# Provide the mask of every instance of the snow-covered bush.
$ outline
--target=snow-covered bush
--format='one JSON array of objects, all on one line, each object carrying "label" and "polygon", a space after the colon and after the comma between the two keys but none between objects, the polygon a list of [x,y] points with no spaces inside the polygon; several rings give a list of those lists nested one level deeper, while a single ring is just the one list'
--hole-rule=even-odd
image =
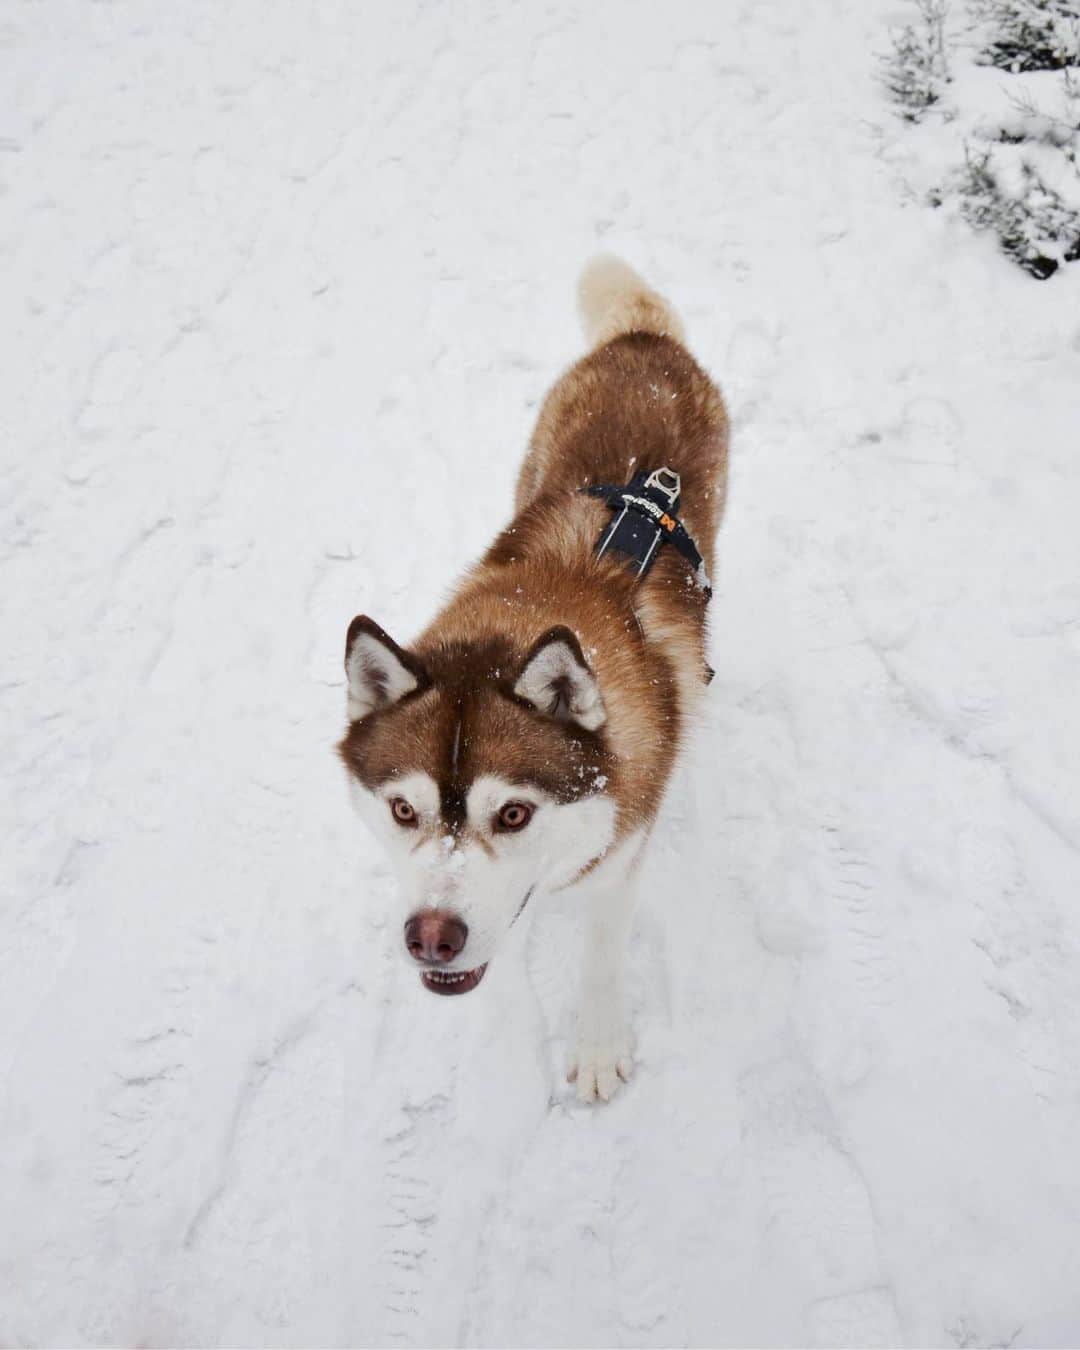
[{"label": "snow-covered bush", "polygon": [[886,88],[906,121],[918,122],[929,108],[940,101],[943,86],[948,80],[944,31],[947,6],[944,0],[918,0],[918,21],[905,27],[893,36],[893,48],[883,59],[883,78]]},{"label": "snow-covered bush", "polygon": [[[1005,254],[1036,279],[1051,277],[1062,264],[1080,259],[1080,77],[1073,68],[1080,65],[1080,0],[968,0],[966,33],[952,33],[952,60],[967,59],[1008,72],[1006,80],[964,77],[956,86],[961,92],[946,105],[943,90],[948,78],[944,3],[940,0],[918,0],[919,24],[903,29],[886,61],[886,86],[907,121],[919,123],[927,109],[937,102],[955,137],[954,167],[927,192],[932,205],[950,204],[972,228],[994,232]],[[944,133],[925,128],[918,135],[939,138]],[[1056,97],[1060,100],[1056,109],[1044,106]],[[928,148],[938,156],[941,144]]]},{"label": "snow-covered bush", "polygon": [[975,15],[986,23],[987,35],[979,57],[981,61],[1012,73],[1041,70],[1057,70],[1080,64],[1080,5],[1074,0],[976,0]]},{"label": "snow-covered bush", "polygon": [[995,148],[988,146],[974,152],[967,146],[965,165],[956,182],[961,214],[975,229],[991,229],[998,235],[1004,253],[1035,278],[1044,279],[1054,274],[1061,262],[1080,260],[1080,203],[1068,200],[1046,179],[1034,159],[1026,155],[1011,165],[995,158]]},{"label": "snow-covered bush", "polygon": [[1058,87],[1060,102],[1057,112],[1048,111],[1039,106],[1030,92],[1024,91],[1010,99],[1012,112],[1003,115],[1000,120],[1000,129],[997,139],[1007,143],[1035,142],[1054,146],[1061,150],[1068,162],[1078,171],[1077,142],[1080,131],[1080,77],[1068,69],[1062,73]]},{"label": "snow-covered bush", "polygon": [[1061,263],[1080,260],[1080,81],[1067,69],[1060,77],[1061,107],[1055,114],[1040,108],[1028,92],[1012,98],[1010,111],[992,124],[978,127],[981,144],[977,150],[965,145],[965,163],[955,182],[962,216],[976,229],[993,229],[1006,255],[1036,278],[1043,279],[1053,274]]}]

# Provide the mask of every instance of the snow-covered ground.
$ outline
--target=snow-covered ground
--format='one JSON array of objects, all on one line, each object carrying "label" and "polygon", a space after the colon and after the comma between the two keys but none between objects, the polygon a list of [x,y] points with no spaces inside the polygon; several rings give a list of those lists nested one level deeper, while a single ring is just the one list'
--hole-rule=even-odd
[{"label": "snow-covered ground", "polygon": [[[8,0],[0,12],[0,182],[4,867],[0,949],[0,1339],[2,1344],[1076,1345],[1080,1323],[1080,265],[1035,283],[954,218],[912,204],[932,126],[912,135],[883,101],[875,57],[908,6],[864,0],[401,4]],[[682,308],[695,352],[725,387],[734,419],[732,488],[713,615],[711,707],[662,813],[632,946],[638,1075],[608,1108],[581,1108],[561,1076],[580,942],[572,903],[535,911],[474,996],[432,999],[400,960],[387,868],[351,814],[333,744],[343,724],[342,643],[348,619],[365,609],[405,642],[508,513],[515,472],[543,391],[580,348],[571,292],[580,264],[600,247],[621,252]]]}]

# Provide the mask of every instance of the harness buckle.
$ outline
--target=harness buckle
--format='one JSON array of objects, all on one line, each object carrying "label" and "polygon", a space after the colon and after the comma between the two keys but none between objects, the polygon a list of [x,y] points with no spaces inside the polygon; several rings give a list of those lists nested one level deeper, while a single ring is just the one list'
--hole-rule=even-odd
[{"label": "harness buckle", "polygon": [[[589,484],[579,490],[604,501],[616,514],[597,541],[596,556],[601,557],[610,551],[624,556],[638,577],[646,576],[662,543],[671,542],[693,570],[693,579],[708,600],[711,595],[711,588],[698,548],[677,515],[681,486],[680,474],[667,466],[648,473],[643,469],[624,487],[607,484]],[[661,504],[658,497],[667,501],[667,511]]]},{"label": "harness buckle", "polygon": [[644,488],[655,488],[668,499],[669,506],[673,511],[676,507],[681,493],[681,479],[678,472],[666,466],[652,472],[645,481]]}]

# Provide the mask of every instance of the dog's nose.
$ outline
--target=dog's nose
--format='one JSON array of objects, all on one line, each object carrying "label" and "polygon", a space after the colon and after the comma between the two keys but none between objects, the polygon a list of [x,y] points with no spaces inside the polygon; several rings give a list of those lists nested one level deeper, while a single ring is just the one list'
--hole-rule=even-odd
[{"label": "dog's nose", "polygon": [[459,919],[444,911],[427,909],[410,918],[405,925],[404,938],[407,949],[417,962],[446,964],[452,961],[464,948],[468,932],[466,925]]}]

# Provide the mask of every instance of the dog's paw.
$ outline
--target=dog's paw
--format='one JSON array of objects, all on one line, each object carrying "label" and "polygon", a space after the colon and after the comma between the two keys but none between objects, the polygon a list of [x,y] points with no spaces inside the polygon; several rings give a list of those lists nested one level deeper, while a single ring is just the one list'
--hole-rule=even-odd
[{"label": "dog's paw", "polygon": [[626,1034],[602,1041],[580,1040],[575,1051],[569,1056],[567,1067],[567,1081],[575,1083],[578,1098],[583,1102],[610,1101],[621,1083],[629,1082],[633,1069],[632,1045]]}]

